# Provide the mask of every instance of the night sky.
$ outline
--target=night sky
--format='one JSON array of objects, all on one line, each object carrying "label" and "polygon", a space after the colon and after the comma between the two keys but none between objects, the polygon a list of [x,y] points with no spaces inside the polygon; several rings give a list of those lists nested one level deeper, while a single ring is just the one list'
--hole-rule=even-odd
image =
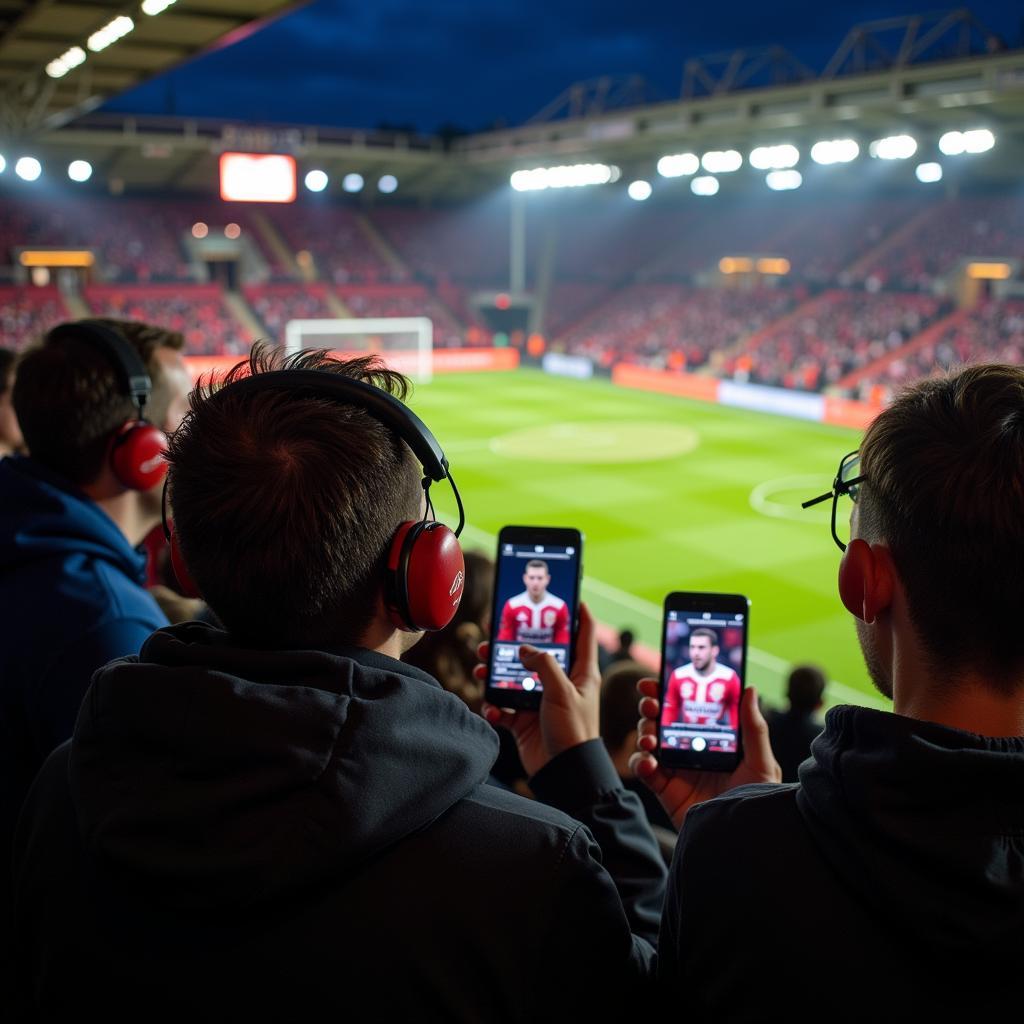
[{"label": "night sky", "polygon": [[[497,124],[521,125],[574,81],[610,74],[641,74],[651,83],[654,98],[669,99],[679,96],[685,59],[742,47],[782,45],[818,73],[854,23],[927,9],[881,3],[818,5],[802,0],[736,0],[728,4],[629,0],[620,4],[575,0],[319,0],[278,20],[242,42],[197,59],[109,102],[107,110],[371,128],[383,124],[409,126],[428,133],[447,123],[475,132]],[[1015,3],[986,0],[970,5],[977,17],[1012,46],[1022,45],[1022,14]]]}]

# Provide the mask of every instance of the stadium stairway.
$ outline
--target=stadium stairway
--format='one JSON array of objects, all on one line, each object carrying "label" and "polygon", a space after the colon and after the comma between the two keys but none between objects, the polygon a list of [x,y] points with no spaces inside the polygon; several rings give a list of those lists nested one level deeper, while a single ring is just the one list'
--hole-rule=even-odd
[{"label": "stadium stairway", "polygon": [[78,320],[91,318],[94,314],[80,295],[76,293],[74,294],[62,291],[60,297],[68,311],[70,318]]},{"label": "stadium stairway", "polygon": [[969,314],[969,310],[956,310],[930,324],[903,345],[872,362],[840,379],[836,384],[836,388],[841,391],[855,388],[860,381],[875,377],[893,362],[911,355],[920,349],[936,341],[948,328],[960,324]]},{"label": "stadium stairway", "polygon": [[365,214],[361,213],[355,213],[355,220],[380,258],[396,273],[399,279],[411,280],[413,276],[409,268],[396,250]]},{"label": "stadium stairway", "polygon": [[267,337],[268,333],[265,327],[249,306],[241,294],[224,291],[222,298],[225,307],[233,317],[252,339],[262,339]]},{"label": "stadium stairway", "polygon": [[294,254],[284,240],[265,212],[253,206],[249,213],[251,222],[256,228],[261,238],[278,262],[297,280],[316,280],[315,264],[311,261],[304,271],[299,265]]},{"label": "stadium stairway", "polygon": [[797,322],[804,317],[814,308],[825,293],[819,293],[808,298],[789,312],[764,326],[760,329],[736,341],[732,346],[716,354],[715,358],[709,361],[709,368],[714,370],[718,363],[724,364],[727,360],[740,355],[745,351],[751,351],[757,348],[766,338],[780,329]]},{"label": "stadium stairway", "polygon": [[883,261],[886,254],[916,232],[923,224],[936,215],[941,216],[941,208],[937,211],[934,206],[926,206],[900,227],[883,238],[879,243],[857,259],[838,276],[841,281],[847,275],[854,280],[860,280]]}]

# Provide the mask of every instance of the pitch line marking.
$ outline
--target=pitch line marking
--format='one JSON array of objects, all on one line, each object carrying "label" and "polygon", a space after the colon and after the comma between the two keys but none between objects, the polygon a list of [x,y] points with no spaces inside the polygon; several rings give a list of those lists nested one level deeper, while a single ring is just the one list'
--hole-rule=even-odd
[{"label": "pitch line marking", "polygon": [[749,496],[749,504],[753,510],[765,516],[806,523],[812,521],[812,517],[807,515],[807,511],[795,504],[791,506],[770,500],[769,495],[783,490],[806,491],[809,496],[822,491],[823,477],[808,474],[782,477],[765,481],[752,489]]},{"label": "pitch line marking", "polygon": [[[584,587],[604,598],[647,618],[660,626],[662,618],[662,607],[594,577],[586,576],[584,580]],[[889,703],[879,696],[869,694],[830,678],[827,689],[849,703],[885,710],[891,709]],[[766,651],[752,646],[747,648],[749,659],[767,669],[780,675],[790,668],[792,663]],[[476,527],[466,524],[462,534],[477,543],[492,547],[496,542],[496,536]]]}]

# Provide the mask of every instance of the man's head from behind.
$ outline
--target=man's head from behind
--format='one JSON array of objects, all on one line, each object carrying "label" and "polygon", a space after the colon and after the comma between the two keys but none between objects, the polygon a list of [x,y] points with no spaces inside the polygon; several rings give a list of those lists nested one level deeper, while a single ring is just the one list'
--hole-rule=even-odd
[{"label": "man's head from behind", "polygon": [[340,363],[322,352],[306,352],[286,359],[280,351],[255,347],[248,363],[239,364],[226,378],[223,392],[212,382],[195,390],[189,413],[169,444],[169,483],[177,541],[192,576],[207,601],[232,633],[253,645],[273,647],[324,646],[361,642],[371,621],[381,614],[385,564],[392,536],[400,522],[421,518],[421,469],[406,444],[362,408],[289,388],[233,393],[229,384],[245,376],[283,369],[323,370],[370,383],[404,399],[408,382],[370,357]]},{"label": "man's head from behind", "polygon": [[[138,417],[138,407],[126,391],[119,368],[107,353],[85,337],[77,338],[67,324],[58,337],[48,335],[39,346],[26,353],[19,362],[13,396],[14,408],[32,458],[80,487],[98,479],[119,428]],[[139,322],[99,320],[100,324],[120,334],[139,355],[151,379],[153,388],[144,411],[147,420],[166,432],[174,429],[181,417],[189,380],[180,353],[185,343],[182,334]]]},{"label": "man's head from behind", "polygon": [[551,578],[547,562],[540,559],[531,559],[527,563],[523,578],[527,593],[533,601],[539,601],[545,594],[550,583]]},{"label": "man's head from behind", "polygon": [[817,665],[805,664],[796,666],[790,673],[787,684],[787,696],[791,710],[799,714],[811,714],[822,706],[826,682],[825,673]]},{"label": "man's head from behind", "polygon": [[853,537],[840,580],[844,602],[864,621],[857,623],[871,672],[882,692],[890,692],[892,684],[867,625],[876,619],[871,605],[870,554],[865,543],[885,545],[905,595],[909,618],[937,684],[970,670],[997,691],[1013,687],[1024,668],[1024,584],[1024,367],[979,364],[948,376],[925,380],[902,393],[871,425],[861,446],[861,471],[865,475],[853,521]]}]

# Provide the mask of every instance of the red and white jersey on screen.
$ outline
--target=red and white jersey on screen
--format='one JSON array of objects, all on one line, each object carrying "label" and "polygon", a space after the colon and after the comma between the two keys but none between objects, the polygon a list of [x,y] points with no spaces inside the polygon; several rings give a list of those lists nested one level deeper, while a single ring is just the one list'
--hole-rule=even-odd
[{"label": "red and white jersey on screen", "polygon": [[506,601],[502,611],[497,639],[501,641],[536,644],[568,644],[570,640],[569,610],[566,602],[547,592],[539,603],[532,601],[526,591]]},{"label": "red and white jersey on screen", "polygon": [[716,664],[713,670],[705,675],[698,673],[691,662],[675,670],[670,677],[666,691],[661,725],[683,724],[696,726],[719,725],[735,729],[738,725],[738,712],[741,689],[740,679],[736,672],[727,666]]}]

